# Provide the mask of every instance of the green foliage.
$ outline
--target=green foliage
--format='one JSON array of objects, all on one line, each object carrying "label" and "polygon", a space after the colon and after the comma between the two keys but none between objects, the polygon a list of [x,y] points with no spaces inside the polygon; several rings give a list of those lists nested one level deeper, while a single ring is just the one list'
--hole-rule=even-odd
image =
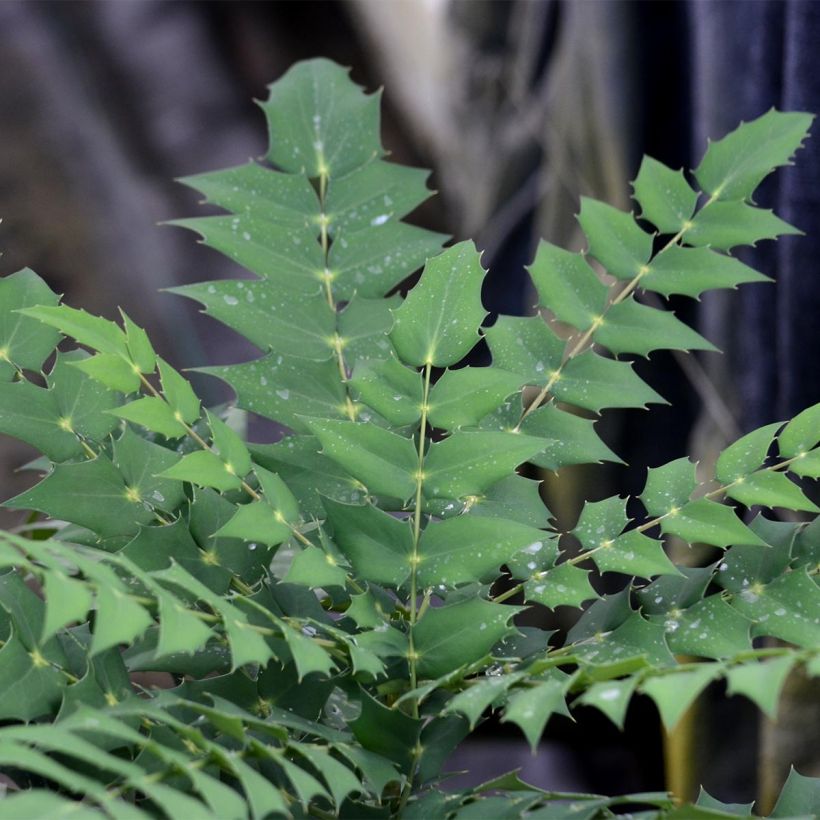
[{"label": "green foliage", "polygon": [[[688,458],[651,468],[630,520],[621,497],[587,502],[571,535],[553,531],[536,482],[516,474],[522,463],[546,469],[618,459],[594,427],[600,412],[664,401],[621,356],[713,347],[668,311],[642,304],[641,292],[691,295],[766,278],[723,251],[796,230],[750,202],[755,186],[773,169],[788,162],[807,132],[809,116],[771,112],[711,145],[693,177],[646,158],[633,186],[643,219],[585,198],[578,216],[592,256],[611,276],[602,279],[585,257],[542,242],[529,272],[544,316],[502,317],[485,329],[480,255],[467,241],[439,253],[444,237],[401,221],[428,196],[425,172],[387,162],[380,143],[378,97],[366,95],[328,60],[299,63],[274,85],[262,106],[271,133],[267,161],[185,179],[228,215],[178,221],[256,277],[174,289],[262,350],[256,361],[202,369],[233,387],[239,408],[285,425],[291,432],[276,445],[248,444],[217,410],[205,410],[186,378],[157,356],[145,332],[122,313],[122,325],[66,307],[31,270],[0,279],[0,430],[38,448],[43,480],[5,505],[45,516],[0,537],[0,760],[21,790],[3,798],[4,817],[156,817],[610,817],[623,805],[638,804],[646,817],[723,817],[737,812],[703,792],[696,808],[676,809],[666,793],[617,797],[542,792],[510,775],[462,792],[440,789],[447,754],[492,710],[519,728],[535,749],[552,716],[594,706],[620,727],[632,697],[648,696],[671,729],[702,690],[718,679],[771,715],[790,671],[820,672],[819,537],[805,479],[820,476],[820,406],[751,433],[722,452],[713,476],[699,476]],[[792,772],[773,816],[809,815],[817,809],[818,782]],[[517,624],[519,614],[537,606],[581,608],[573,629],[559,636]],[[712,550],[707,567],[676,566],[667,553],[668,535]],[[455,367],[484,335],[494,361],[486,367]],[[173,673],[172,689],[142,690],[133,675],[145,671]],[[423,264],[421,279],[405,299],[391,293]],[[599,573],[620,577],[621,592],[601,595]],[[800,511],[800,523],[778,522],[767,510]],[[91,351],[53,352],[64,337]],[[759,512],[752,521],[730,501]]]}]

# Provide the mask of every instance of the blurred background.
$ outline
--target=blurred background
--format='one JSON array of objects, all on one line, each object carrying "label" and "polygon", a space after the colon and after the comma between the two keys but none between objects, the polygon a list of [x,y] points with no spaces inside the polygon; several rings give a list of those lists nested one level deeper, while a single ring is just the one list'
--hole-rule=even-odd
[{"label": "blurred background", "polygon": [[[252,101],[295,60],[324,54],[352,68],[353,79],[372,90],[384,85],[384,142],[396,161],[433,168],[432,185],[440,193],[410,220],[460,238],[475,237],[491,270],[484,303],[493,312],[523,314],[532,308],[524,272],[539,236],[576,250],[584,246],[574,220],[582,193],[629,209],[631,180],[645,151],[673,167],[695,167],[706,142],[771,108],[820,111],[820,3],[805,0],[668,0],[661,2],[610,0],[308,0],[289,2],[186,2],[182,0],[0,2],[0,274],[31,266],[71,303],[113,318],[118,303],[149,329],[162,353],[178,366],[239,361],[253,355],[217,324],[200,320],[191,305],[158,290],[181,283],[235,275],[230,262],[160,221],[203,211],[174,177],[241,163],[265,152],[265,121]],[[765,182],[758,201],[809,234],[760,245],[742,258],[778,281],[695,301],[672,300],[672,307],[725,352],[701,356],[655,354],[637,368],[673,405],[646,414],[613,412],[601,422],[605,439],[632,467],[571,468],[545,478],[545,497],[563,531],[573,525],[582,501],[641,489],[646,469],[690,452],[707,464],[729,440],[754,427],[785,418],[820,398],[820,143],[816,138],[800,153],[798,165]],[[474,768],[478,780],[520,764],[533,782],[552,787],[618,792],[671,786],[683,794],[699,782],[723,801],[767,800],[785,778],[785,761],[794,760],[803,774],[820,775],[818,694],[793,679],[775,725],[737,697],[721,704],[715,691],[671,738],[663,736],[652,706],[638,701],[631,709],[623,736],[595,712],[579,709],[577,727],[556,719],[538,756],[531,757],[522,739],[492,722],[454,761],[455,768]],[[0,494],[4,499],[32,481],[13,469],[33,455],[21,445],[0,439]],[[204,381],[200,388],[213,402],[226,398]]]}]

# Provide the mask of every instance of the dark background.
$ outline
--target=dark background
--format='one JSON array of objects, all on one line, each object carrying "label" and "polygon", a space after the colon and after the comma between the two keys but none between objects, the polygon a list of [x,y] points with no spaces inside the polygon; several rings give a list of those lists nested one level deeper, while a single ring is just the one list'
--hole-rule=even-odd
[{"label": "dark background", "polygon": [[[231,263],[158,222],[197,211],[195,197],[172,178],[239,163],[264,152],[264,120],[252,101],[295,60],[323,54],[351,67],[354,79],[371,89],[385,84],[384,141],[397,161],[431,167],[438,197],[418,211],[413,220],[459,238],[475,237],[491,270],[484,301],[492,312],[526,313],[532,301],[523,271],[540,236],[574,249],[583,246],[573,219],[581,193],[629,208],[630,186],[644,151],[674,167],[697,165],[708,135],[716,138],[770,108],[820,111],[820,3],[797,0],[623,2],[619,0],[353,0],[333,2],[208,2],[125,0],[74,2],[0,2],[0,196],[2,275],[31,265],[73,304],[113,317],[117,303],[151,331],[160,351],[178,366],[239,360],[249,355],[241,343],[159,288],[234,274]],[[545,494],[561,528],[572,526],[582,501],[640,489],[648,466],[691,452],[707,464],[725,443],[750,428],[785,418],[820,399],[820,142],[812,140],[792,167],[765,182],[758,201],[807,232],[742,253],[743,260],[777,279],[777,286],[755,285],[695,302],[674,299],[671,306],[726,352],[702,357],[657,354],[639,365],[642,375],[673,403],[650,414],[610,414],[602,424],[607,440],[633,468],[569,469],[545,479]],[[662,739],[653,708],[640,702],[632,708],[623,738],[595,713],[552,725],[540,756],[531,759],[522,741],[494,725],[455,762],[489,774],[525,762],[528,774],[545,785],[613,791],[663,787]],[[721,799],[747,801],[779,787],[785,759],[800,759],[804,774],[820,774],[810,716],[817,703],[797,689],[786,699],[778,726],[760,723],[756,711],[738,699],[704,709],[668,748],[692,749],[684,770],[669,770],[673,783],[686,790],[699,780]],[[31,455],[24,447],[0,441],[0,495],[6,497],[30,480],[11,471]],[[225,398],[211,382],[199,385],[213,401]]]}]

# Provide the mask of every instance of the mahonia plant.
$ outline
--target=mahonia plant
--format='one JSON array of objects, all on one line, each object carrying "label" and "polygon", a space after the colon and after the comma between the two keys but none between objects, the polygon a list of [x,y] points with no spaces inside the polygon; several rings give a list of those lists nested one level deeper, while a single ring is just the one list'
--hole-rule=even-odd
[{"label": "mahonia plant", "polygon": [[[586,503],[571,534],[554,531],[537,482],[516,472],[524,463],[546,470],[619,459],[595,431],[600,411],[664,402],[634,371],[630,358],[663,349],[712,350],[712,345],[669,311],[645,305],[641,293],[690,296],[767,279],[730,253],[733,248],[797,231],[750,199],[761,180],[790,159],[808,132],[810,115],[770,111],[711,145],[691,176],[646,157],[633,186],[641,220],[601,202],[583,198],[579,218],[589,251],[575,254],[542,241],[529,271],[538,299],[538,315],[501,318],[485,329],[480,255],[469,241],[440,250],[447,238],[401,221],[429,195],[425,172],[386,161],[379,134],[379,96],[366,94],[329,60],[299,63],[272,86],[264,104],[271,144],[265,160],[182,180],[228,214],[178,221],[255,276],[174,288],[262,351],[254,361],[200,370],[231,385],[239,408],[284,426],[290,432],[275,444],[249,444],[237,430],[236,413],[204,409],[187,379],[156,354],[146,333],[123,312],[121,324],[69,307],[30,269],[0,279],[0,431],[34,445],[43,456],[27,466],[45,477],[4,506],[34,512],[15,531],[0,534],[0,765],[12,784],[0,803],[3,817],[218,818],[599,818],[640,807],[643,817],[725,817],[750,811],[701,794],[697,807],[678,807],[666,792],[612,797],[544,792],[510,773],[470,790],[441,787],[449,753],[492,713],[519,726],[534,750],[551,716],[594,706],[620,727],[633,696],[649,696],[670,729],[708,684],[720,680],[771,715],[789,671],[820,675],[820,525],[803,480],[820,478],[820,405],[748,434],[720,453],[713,475],[700,477],[687,457],[650,469],[639,500],[645,512],[630,519],[623,496]],[[818,808],[818,782],[792,771],[772,816],[812,815]],[[582,609],[575,625],[564,636],[515,622],[532,607]],[[664,547],[671,539],[704,546],[705,566],[675,565]],[[458,367],[483,335],[493,359],[488,367]],[[145,672],[171,673],[173,688],[148,688]],[[399,284],[423,265],[421,279],[402,300]],[[615,594],[600,594],[591,576],[607,573]],[[801,513],[781,521],[775,509]]]}]

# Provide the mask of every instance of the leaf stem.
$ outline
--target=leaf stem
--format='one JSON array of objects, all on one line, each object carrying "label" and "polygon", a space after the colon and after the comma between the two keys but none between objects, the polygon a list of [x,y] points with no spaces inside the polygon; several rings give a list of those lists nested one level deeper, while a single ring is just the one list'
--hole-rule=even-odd
[{"label": "leaf stem", "polygon": [[[424,367],[423,390],[418,446],[418,463],[416,477],[415,507],[413,517],[413,529],[412,552],[410,558],[410,593],[409,602],[408,661],[411,692],[417,688],[417,655],[414,642],[414,631],[415,625],[429,603],[429,597],[425,596],[422,606],[418,608],[418,594],[417,569],[420,558],[418,549],[420,540],[424,478],[424,462],[427,431],[428,406],[432,365],[428,362]],[[397,816],[401,816],[411,794],[421,752],[420,746],[416,743],[411,771],[400,796]],[[419,706],[417,698],[413,698],[411,705],[412,715],[415,719],[419,719]]]},{"label": "leaf stem", "polygon": [[[324,268],[322,279],[326,297],[330,309],[336,318],[338,307],[331,287],[332,277],[328,266],[330,245],[328,231],[329,219],[325,211],[328,176],[324,171],[319,178],[319,191],[320,213],[319,220],[321,245],[323,254]],[[335,332],[332,343],[341,381],[345,389],[345,410],[351,422],[356,420],[356,409],[347,391],[346,385],[348,378],[347,370],[342,350],[343,344],[339,334]]]},{"label": "leaf stem", "polygon": [[[410,593],[409,606],[410,610],[409,649],[408,655],[410,674],[411,689],[416,689],[417,683],[416,656],[413,637],[413,629],[418,619],[418,606],[417,569],[419,562],[419,545],[421,532],[422,500],[424,480],[424,460],[427,429],[428,407],[431,373],[431,363],[426,363],[424,370],[424,382],[418,445],[418,460],[417,465],[415,503],[413,519],[413,534],[412,551],[410,559],[411,568],[410,579]],[[418,704],[414,701],[414,717],[418,717]]]}]

